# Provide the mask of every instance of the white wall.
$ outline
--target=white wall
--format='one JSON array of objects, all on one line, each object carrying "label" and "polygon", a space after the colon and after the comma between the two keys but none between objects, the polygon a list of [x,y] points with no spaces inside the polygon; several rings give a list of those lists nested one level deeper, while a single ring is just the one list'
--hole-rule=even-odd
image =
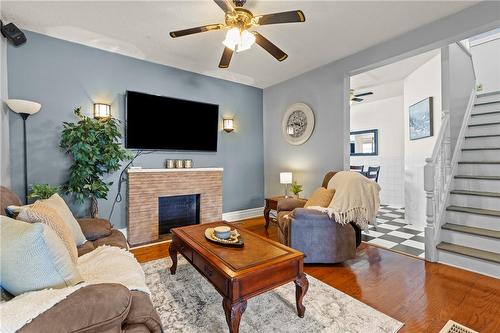
[{"label": "white wall", "polygon": [[[426,213],[426,208],[424,186],[424,172],[425,158],[431,156],[441,123],[441,111],[442,107],[441,90],[441,55],[439,54],[410,74],[404,81],[404,136],[405,176],[404,183],[405,199],[406,219],[408,223],[421,226],[425,226]],[[409,107],[428,97],[433,97],[433,130],[434,136],[412,141],[409,140]]]},{"label": "white wall", "polygon": [[[6,44],[6,40],[0,35],[0,167],[0,184],[7,187],[10,187],[10,177],[9,166],[10,162],[9,155],[9,111],[4,102],[7,97],[7,85]],[[1,0],[0,3],[0,18],[1,14]]]},{"label": "white wall", "polygon": [[380,197],[381,203],[401,207],[405,206],[404,197],[404,141],[402,140],[404,136],[404,101],[403,96],[398,96],[368,103],[352,104],[350,113],[351,131],[365,130],[370,129],[378,129],[378,145],[379,152],[378,156],[351,156],[351,165],[365,165],[365,170],[370,166],[380,166],[381,168],[378,182],[381,187]]},{"label": "white wall", "polygon": [[483,89],[482,93],[497,91],[500,91],[500,35],[497,39],[484,43],[476,45],[471,47],[471,51],[477,76],[477,82],[483,85]]}]

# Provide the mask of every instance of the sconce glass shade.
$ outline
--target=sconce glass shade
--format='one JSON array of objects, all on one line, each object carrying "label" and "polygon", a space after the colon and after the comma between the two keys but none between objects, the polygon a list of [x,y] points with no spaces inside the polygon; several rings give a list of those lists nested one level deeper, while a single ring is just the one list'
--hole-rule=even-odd
[{"label": "sconce glass shade", "polygon": [[35,102],[24,100],[14,99],[10,99],[6,101],[7,106],[13,111],[20,114],[26,114],[31,115],[37,113],[41,108],[41,104]]},{"label": "sconce glass shade", "polygon": [[94,118],[99,119],[107,119],[111,117],[111,106],[107,104],[99,103],[95,103],[94,106]]},{"label": "sconce glass shade", "polygon": [[280,172],[280,184],[292,184],[292,172]]},{"label": "sconce glass shade", "polygon": [[230,131],[231,133],[234,129],[234,119],[230,118],[224,118],[223,121],[223,130],[229,133]]}]

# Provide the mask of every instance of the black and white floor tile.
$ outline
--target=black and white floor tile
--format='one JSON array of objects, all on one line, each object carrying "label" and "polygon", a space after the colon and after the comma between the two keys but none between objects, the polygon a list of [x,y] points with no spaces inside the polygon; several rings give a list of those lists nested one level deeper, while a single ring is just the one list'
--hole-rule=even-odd
[{"label": "black and white floor tile", "polygon": [[386,205],[381,205],[377,218],[377,226],[370,225],[368,230],[362,232],[363,241],[367,243],[405,253],[422,258],[425,258],[425,250],[424,231],[423,227],[414,226],[405,222],[405,208],[393,207]]}]

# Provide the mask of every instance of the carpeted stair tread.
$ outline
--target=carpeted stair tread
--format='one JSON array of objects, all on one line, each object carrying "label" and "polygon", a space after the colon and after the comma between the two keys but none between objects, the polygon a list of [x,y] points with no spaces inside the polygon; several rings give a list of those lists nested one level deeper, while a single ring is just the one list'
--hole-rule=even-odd
[{"label": "carpeted stair tread", "polygon": [[490,91],[492,92],[481,93],[477,94],[476,97],[477,98],[483,98],[491,96],[500,95],[500,91]]},{"label": "carpeted stair tread", "polygon": [[458,179],[467,179],[484,180],[500,180],[500,176],[482,176],[464,175],[456,175],[455,178]]},{"label": "carpeted stair tread", "polygon": [[462,151],[477,151],[494,150],[500,150],[500,147],[485,147],[483,148],[463,148]]},{"label": "carpeted stair tread", "polygon": [[486,135],[477,135],[469,136],[465,136],[465,139],[478,138],[483,138],[496,137],[500,137],[500,134],[490,134]]},{"label": "carpeted stair tread", "polygon": [[468,127],[476,127],[485,126],[496,125],[500,125],[500,122],[493,122],[489,123],[485,123],[473,124],[468,125]]},{"label": "carpeted stair tread", "polygon": [[454,244],[445,242],[442,242],[437,245],[438,249],[445,251],[463,255],[484,260],[493,262],[500,263],[500,254],[492,252],[486,251],[464,246]]},{"label": "carpeted stair tread", "polygon": [[458,164],[500,164],[500,160],[498,161],[459,161]]},{"label": "carpeted stair tread", "polygon": [[475,113],[471,114],[471,117],[481,116],[488,115],[496,114],[500,114],[500,109],[499,111],[495,111],[485,112]]},{"label": "carpeted stair tread", "polygon": [[498,239],[500,239],[500,231],[481,228],[473,227],[466,226],[452,223],[445,223],[442,227],[442,229],[460,232],[475,235],[493,238]]},{"label": "carpeted stair tread", "polygon": [[446,208],[448,212],[449,211],[459,212],[475,214],[480,215],[485,215],[489,216],[500,217],[500,211],[496,210],[485,209],[472,207],[468,207],[451,205]]},{"label": "carpeted stair tread", "polygon": [[500,193],[496,192],[477,191],[465,190],[454,190],[450,191],[451,194],[464,195],[480,196],[489,197],[499,197],[500,199]]},{"label": "carpeted stair tread", "polygon": [[474,106],[482,106],[487,105],[496,104],[500,103],[500,101],[493,101],[489,102],[485,102],[479,103],[474,104]]}]

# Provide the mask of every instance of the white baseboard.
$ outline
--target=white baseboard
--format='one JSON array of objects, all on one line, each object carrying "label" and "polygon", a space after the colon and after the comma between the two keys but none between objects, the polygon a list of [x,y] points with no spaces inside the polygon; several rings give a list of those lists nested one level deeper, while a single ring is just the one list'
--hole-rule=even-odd
[{"label": "white baseboard", "polygon": [[240,220],[258,217],[263,216],[263,213],[264,207],[259,207],[250,209],[243,210],[224,213],[222,215],[222,219],[229,222],[239,221]]},{"label": "white baseboard", "polygon": [[[248,209],[244,210],[228,212],[222,214],[222,219],[226,221],[231,222],[247,219],[259,217],[263,216],[263,213],[264,207],[258,207],[256,208]],[[128,239],[127,236],[127,228],[120,228],[122,229],[117,229],[124,234],[126,239]]]}]

